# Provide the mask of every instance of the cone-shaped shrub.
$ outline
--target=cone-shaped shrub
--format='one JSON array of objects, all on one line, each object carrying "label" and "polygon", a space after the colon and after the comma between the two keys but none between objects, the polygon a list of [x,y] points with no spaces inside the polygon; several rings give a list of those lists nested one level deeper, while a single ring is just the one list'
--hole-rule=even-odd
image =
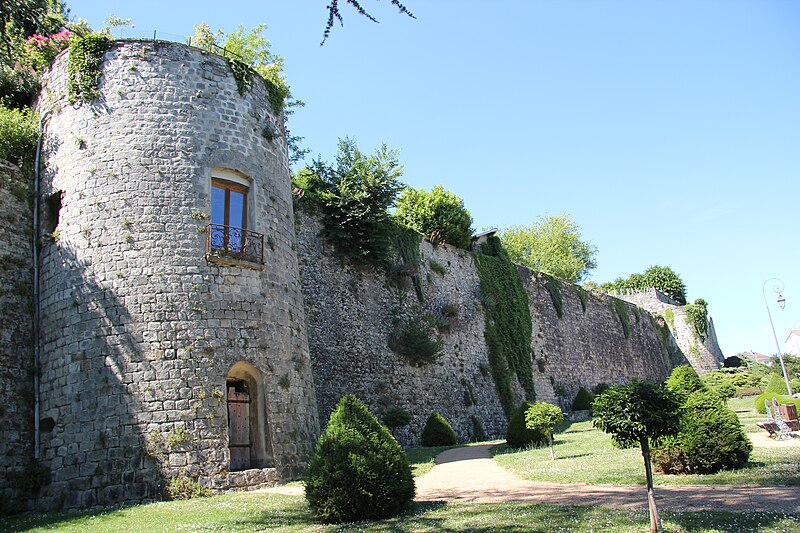
[{"label": "cone-shaped shrub", "polygon": [[583,387],[581,387],[576,395],[571,407],[573,411],[580,410],[591,410],[591,406],[593,401],[593,395]]},{"label": "cone-shaped shrub", "polygon": [[516,448],[523,448],[533,446],[540,446],[546,444],[548,440],[545,434],[539,431],[532,429],[528,429],[526,425],[526,413],[533,404],[529,402],[525,401],[515,410],[508,424],[506,439],[508,446]]},{"label": "cone-shaped shrub", "polygon": [[423,430],[421,437],[421,442],[422,446],[447,446],[457,444],[457,438],[455,433],[448,421],[438,412],[433,412],[429,417]]},{"label": "cone-shaped shrub", "polygon": [[305,478],[305,494],[310,507],[324,522],[349,522],[367,519],[380,519],[394,515],[407,506],[414,496],[415,490],[411,470],[404,452],[389,432],[354,395],[347,395],[341,398],[311,458]]},{"label": "cone-shaped shrub", "polygon": [[709,474],[724,469],[734,469],[742,467],[747,461],[752,450],[752,445],[742,429],[736,414],[722,403],[715,394],[705,391],[699,391],[691,394],[683,406],[679,432],[676,436],[668,438],[653,450],[653,461],[657,469],[666,474]]},{"label": "cone-shaped shrub", "polygon": [[685,402],[689,395],[697,391],[703,391],[708,390],[692,366],[684,365],[674,369],[665,383],[666,387],[679,395]]}]

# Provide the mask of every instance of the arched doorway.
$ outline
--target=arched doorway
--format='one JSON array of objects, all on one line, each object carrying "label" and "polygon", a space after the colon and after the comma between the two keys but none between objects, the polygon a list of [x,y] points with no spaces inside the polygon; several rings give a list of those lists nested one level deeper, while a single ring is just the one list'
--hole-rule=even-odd
[{"label": "arched doorway", "polygon": [[230,470],[235,471],[256,468],[265,468],[273,466],[273,461],[266,417],[266,400],[263,388],[262,374],[256,367],[244,362],[238,362],[231,367],[226,378],[226,390],[228,421],[228,437],[230,456]]}]

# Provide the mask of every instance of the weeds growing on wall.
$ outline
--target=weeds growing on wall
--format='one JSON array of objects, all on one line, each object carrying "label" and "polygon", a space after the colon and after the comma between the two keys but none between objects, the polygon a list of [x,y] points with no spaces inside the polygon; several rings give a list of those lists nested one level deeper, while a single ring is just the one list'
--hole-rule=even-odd
[{"label": "weeds growing on wall", "polygon": [[545,280],[545,287],[550,296],[559,318],[563,318],[563,300],[561,294],[561,288],[560,283],[557,279],[546,274],[541,273]]},{"label": "weeds growing on wall", "polygon": [[630,320],[626,303],[621,300],[612,297],[611,299],[612,305],[621,323],[623,330],[624,335],[627,340],[629,338],[631,333]]},{"label": "weeds growing on wall", "polygon": [[573,285],[573,289],[574,289],[580,301],[583,313],[585,313],[587,309],[589,293],[582,287],[578,285]]},{"label": "weeds growing on wall", "polygon": [[100,96],[98,87],[102,73],[102,64],[105,53],[113,44],[113,40],[102,34],[91,34],[83,38],[74,40],[70,45],[67,69],[68,75],[67,88],[70,103],[81,102],[90,103]]},{"label": "weeds growing on wall", "polygon": [[705,342],[705,337],[707,333],[708,318],[707,311],[707,302],[702,299],[696,299],[694,304],[688,304],[683,307],[686,314],[687,321],[691,326],[696,336],[700,338],[701,342]]},{"label": "weeds growing on wall", "polygon": [[674,331],[674,313],[672,309],[668,308],[664,310],[664,319],[666,323],[671,331]]},{"label": "weeds growing on wall", "polygon": [[434,363],[442,353],[443,342],[436,333],[430,316],[415,314],[402,321],[398,322],[392,335],[389,340],[389,348],[399,355],[410,364],[416,366],[422,366]]},{"label": "weeds growing on wall", "polygon": [[485,336],[488,349],[491,371],[500,400],[506,414],[510,416],[516,406],[512,386],[512,379],[515,375],[522,386],[528,400],[535,401],[531,346],[532,326],[528,299],[518,275],[516,267],[510,260],[497,237],[492,237],[474,257],[479,275],[485,310]]},{"label": "weeds growing on wall", "polygon": [[404,264],[413,269],[414,273],[411,278],[419,303],[425,301],[420,278],[418,274],[421,258],[420,249],[420,245],[422,241],[422,235],[411,229],[398,225],[396,229],[396,235],[394,241],[395,246]]}]

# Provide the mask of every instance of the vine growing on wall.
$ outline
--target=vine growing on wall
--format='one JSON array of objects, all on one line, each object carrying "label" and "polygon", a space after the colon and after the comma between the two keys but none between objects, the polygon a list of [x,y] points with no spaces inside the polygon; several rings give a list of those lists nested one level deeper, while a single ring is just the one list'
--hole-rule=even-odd
[{"label": "vine growing on wall", "polygon": [[587,309],[589,293],[582,287],[578,285],[573,285],[573,289],[574,289],[580,301],[583,313],[585,313]]},{"label": "vine growing on wall", "polygon": [[612,305],[621,323],[623,330],[624,336],[627,340],[629,338],[631,333],[630,320],[627,304],[621,300],[612,297],[611,299]]},{"label": "vine growing on wall", "polygon": [[81,39],[73,40],[70,46],[67,67],[68,79],[67,83],[68,95],[70,103],[80,101],[88,103],[96,99],[100,96],[98,87],[102,73],[102,64],[105,53],[113,44],[113,40],[107,36],[99,34],[91,34]]},{"label": "vine growing on wall", "polygon": [[696,299],[694,304],[688,304],[683,307],[686,314],[687,320],[696,336],[700,338],[701,342],[705,342],[705,337],[707,333],[708,322],[707,303],[704,299]]},{"label": "vine growing on wall", "polygon": [[418,274],[421,260],[420,247],[422,240],[422,235],[411,229],[397,225],[394,243],[400,257],[411,274],[411,280],[419,302],[425,301],[420,278]]},{"label": "vine growing on wall", "polygon": [[553,277],[543,273],[542,274],[545,280],[545,287],[550,296],[557,313],[558,318],[563,318],[563,300],[561,294],[561,286],[558,280]]},{"label": "vine growing on wall", "polygon": [[671,331],[674,331],[674,313],[672,309],[671,308],[667,308],[664,312],[664,318],[666,323]]},{"label": "vine growing on wall", "polygon": [[528,299],[519,277],[516,267],[509,258],[497,237],[492,237],[474,257],[479,277],[485,312],[485,336],[488,349],[491,371],[502,406],[508,417],[514,412],[516,402],[513,395],[512,378],[516,376],[523,389],[528,400],[535,401],[531,346],[532,326]]}]

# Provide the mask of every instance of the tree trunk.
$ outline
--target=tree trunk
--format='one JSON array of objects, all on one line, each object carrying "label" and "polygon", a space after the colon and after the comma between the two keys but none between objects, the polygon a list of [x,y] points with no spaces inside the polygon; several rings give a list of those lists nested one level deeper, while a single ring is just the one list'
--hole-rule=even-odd
[{"label": "tree trunk", "polygon": [[649,512],[650,518],[650,529],[651,533],[656,533],[662,531],[661,523],[656,504],[653,487],[653,477],[650,456],[649,439],[646,437],[640,440],[640,444],[645,465]]},{"label": "tree trunk", "polygon": [[552,433],[548,435],[550,447],[551,456],[551,460],[555,461],[554,452],[554,439]]}]

